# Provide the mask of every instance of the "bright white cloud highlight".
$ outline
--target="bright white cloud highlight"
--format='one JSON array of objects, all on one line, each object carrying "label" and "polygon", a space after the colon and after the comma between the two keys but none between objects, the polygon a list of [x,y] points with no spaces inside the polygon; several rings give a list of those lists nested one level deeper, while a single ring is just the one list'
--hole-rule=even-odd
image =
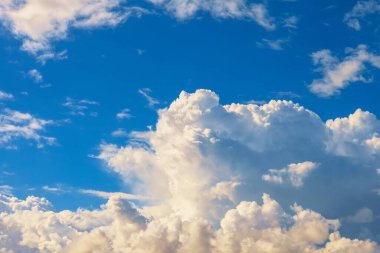
[{"label": "bright white cloud highlight", "polygon": [[0,146],[11,149],[17,148],[16,142],[19,140],[23,140],[34,141],[37,145],[37,147],[42,147],[46,145],[51,145],[56,142],[55,138],[43,135],[46,126],[53,124],[54,122],[50,120],[46,120],[37,118],[28,113],[23,113],[18,111],[14,111],[9,109],[4,109],[0,114]]},{"label": "bright white cloud highlight", "polygon": [[28,0],[24,1],[10,0],[5,0],[0,2],[0,19],[14,35],[22,40],[22,49],[38,57],[43,61],[49,58],[62,57],[62,53],[55,53],[51,46],[51,42],[57,40],[65,39],[70,28],[89,29],[104,26],[114,26],[123,21],[136,11],[141,11],[140,9],[128,8],[122,7],[123,0],[69,0],[65,1],[57,0]]},{"label": "bright white cloud highlight", "polygon": [[363,20],[366,16],[375,14],[380,13],[380,1],[376,0],[371,0],[365,1],[367,0],[363,1],[357,1],[356,3],[350,12],[346,13],[344,17],[344,22],[350,27],[358,31],[361,30],[361,20]]},{"label": "bright white cloud highlight", "polygon": [[[25,201],[14,197],[0,196],[0,246],[12,252],[91,252],[108,253],[119,252],[164,253],[233,253],[242,252],[277,253],[379,253],[380,249],[374,241],[344,238],[339,232],[340,222],[295,204],[287,211],[265,191],[273,189],[273,185],[262,182],[261,176],[270,168],[280,168],[289,164],[283,178],[297,185],[302,184],[304,176],[309,175],[302,191],[291,190],[297,198],[291,203],[310,201],[314,205],[318,205],[310,195],[310,188],[314,194],[324,194],[319,189],[328,190],[326,195],[317,195],[327,201],[333,189],[335,202],[342,199],[338,206],[349,204],[348,199],[357,191],[361,199],[373,194],[374,184],[367,176],[361,188],[349,185],[356,191],[345,197],[346,188],[342,188],[339,178],[355,171],[376,174],[379,162],[379,153],[365,152],[366,141],[379,133],[379,122],[373,114],[359,110],[349,116],[324,122],[314,113],[291,101],[271,101],[260,106],[255,104],[239,104],[221,105],[217,94],[207,90],[199,90],[191,94],[184,92],[167,108],[159,110],[159,117],[155,127],[146,132],[133,132],[129,143],[122,147],[111,144],[101,144],[99,158],[103,160],[111,171],[116,172],[132,190],[132,194],[114,193],[82,189],[82,193],[109,199],[106,204],[95,210],[80,209],[73,211],[54,212],[49,202],[45,198],[28,197]],[[144,196],[139,202],[140,208],[125,199]],[[331,174],[325,171],[333,169],[337,172],[345,171],[329,181]],[[359,208],[345,205],[349,213],[355,213]],[[346,168],[335,168],[334,163],[337,159]],[[356,177],[349,183],[355,183],[361,179]],[[321,162],[317,170],[316,163],[307,161]],[[336,206],[329,205],[330,210],[335,210]],[[349,184],[344,177],[344,186]],[[293,161],[306,161],[299,164]],[[351,151],[361,149],[359,153]]]},{"label": "bright white cloud highlight", "polygon": [[[185,220],[180,216],[174,214],[170,216],[148,218],[144,212],[131,203],[124,201],[119,198],[112,198],[99,209],[55,212],[51,211],[52,206],[45,198],[29,197],[25,200],[9,197],[2,195],[0,203],[0,238],[1,252],[97,252],[101,253],[126,252],[159,253],[173,252],[186,253],[194,252],[205,253],[221,253],[254,252],[271,253],[275,252],[288,253],[344,253],[349,252],[376,253],[380,251],[375,243],[368,241],[351,240],[340,236],[337,230],[340,223],[336,220],[329,220],[310,210],[294,205],[292,214],[285,213],[279,204],[267,195],[263,195],[262,205],[256,202],[242,202],[227,212],[220,221],[220,228],[216,228],[207,220],[200,218]],[[318,246],[327,241],[325,248]]]},{"label": "bright white cloud highlight", "polygon": [[303,186],[304,178],[308,176],[311,172],[320,165],[317,163],[307,161],[307,162],[289,164],[287,167],[280,169],[270,169],[268,174],[263,175],[262,178],[264,181],[273,183],[282,184],[288,181],[295,187],[299,187]]},{"label": "bright white cloud highlight", "polygon": [[346,49],[347,56],[340,60],[331,54],[330,50],[325,49],[316,52],[312,54],[313,63],[316,67],[315,71],[322,73],[322,78],[313,80],[309,87],[310,91],[321,97],[327,97],[339,94],[341,90],[345,88],[352,83],[360,81],[363,82],[370,82],[371,80],[364,77],[363,73],[369,65],[376,68],[380,68],[380,56],[368,51],[367,46],[363,45],[359,45],[356,49]]}]

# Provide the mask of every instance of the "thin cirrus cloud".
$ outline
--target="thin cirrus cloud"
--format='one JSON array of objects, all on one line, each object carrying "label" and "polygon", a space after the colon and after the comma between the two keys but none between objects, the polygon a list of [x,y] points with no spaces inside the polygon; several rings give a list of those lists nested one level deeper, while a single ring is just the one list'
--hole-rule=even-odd
[{"label": "thin cirrus cloud", "polygon": [[345,14],[344,19],[344,21],[348,26],[357,31],[361,30],[362,27],[361,22],[363,20],[369,15],[379,14],[380,12],[380,1],[376,0],[366,0],[364,1],[357,1],[355,5],[353,6],[352,10]]},{"label": "thin cirrus cloud", "polygon": [[[105,162],[109,170],[118,174],[132,190],[132,194],[112,193],[85,189],[80,192],[109,200],[98,209],[55,212],[48,199],[29,196],[25,199],[1,195],[0,250],[11,249],[16,252],[128,252],[157,253],[175,252],[224,253],[242,252],[321,253],[344,253],[348,252],[379,253],[380,247],[372,240],[348,239],[338,231],[344,220],[329,218],[301,206],[316,205],[321,210],[327,207],[310,197],[310,192],[324,199],[331,211],[329,216],[342,217],[338,210],[356,214],[354,220],[370,222],[367,211],[356,213],[362,206],[353,205],[351,198],[378,198],[371,190],[378,182],[372,179],[379,165],[380,153],[367,152],[372,147],[366,147],[366,141],[380,132],[379,122],[373,114],[359,110],[348,116],[324,122],[314,113],[291,101],[271,101],[263,105],[247,104],[220,105],[218,94],[207,90],[199,90],[191,94],[184,92],[167,108],[159,111],[159,117],[155,129],[137,134],[146,145],[133,142],[121,147],[111,144],[101,144],[98,158]],[[286,167],[290,162],[299,175],[317,165],[305,161],[318,161],[321,165],[309,175],[302,191],[293,187],[282,187],[281,191],[267,194],[270,189],[261,179],[262,172],[268,172],[266,168]],[[288,192],[302,205],[292,203],[286,210],[275,199]],[[337,158],[344,164],[344,168],[335,168]],[[134,198],[139,199],[139,206],[128,201]],[[350,184],[351,192],[347,195],[346,184]],[[378,213],[380,209],[375,207],[372,214]],[[325,173],[332,170],[338,173]],[[333,186],[334,194],[330,194]]]},{"label": "thin cirrus cloud", "polygon": [[380,68],[380,55],[368,51],[368,47],[365,45],[360,45],[355,49],[350,48],[346,49],[346,56],[341,59],[332,55],[331,51],[326,49],[315,52],[311,55],[316,72],[320,72],[323,76],[321,78],[313,80],[309,87],[310,91],[319,96],[324,97],[329,97],[340,93],[341,91],[352,83],[357,82],[370,82],[372,80],[363,76],[365,70],[369,67]]},{"label": "thin cirrus cloud", "polygon": [[97,116],[97,112],[95,112],[92,108],[95,106],[99,105],[99,103],[95,101],[93,101],[86,99],[75,99],[70,97],[66,97],[65,101],[62,105],[68,109],[69,113],[70,114],[76,116],[87,116],[87,115],[95,117]]},{"label": "thin cirrus cloud", "polygon": [[156,98],[155,98],[150,95],[152,91],[148,88],[142,88],[144,89],[139,89],[138,92],[141,95],[146,99],[149,108],[154,108],[155,106],[160,104],[160,101]]}]

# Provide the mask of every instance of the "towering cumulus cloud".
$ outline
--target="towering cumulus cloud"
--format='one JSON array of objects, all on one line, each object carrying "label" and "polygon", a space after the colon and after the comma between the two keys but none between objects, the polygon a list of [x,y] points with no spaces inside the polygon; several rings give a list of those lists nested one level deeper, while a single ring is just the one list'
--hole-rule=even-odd
[{"label": "towering cumulus cloud", "polygon": [[[104,161],[109,169],[119,174],[135,193],[144,198],[134,204],[116,195],[111,195],[107,203],[95,210],[85,210],[53,212],[50,202],[43,198],[29,197],[25,200],[3,195],[0,201],[0,252],[82,252],[201,253],[233,253],[237,252],[280,253],[379,253],[380,249],[374,240],[359,240],[339,232],[345,218],[363,207],[352,203],[375,203],[379,200],[374,189],[378,187],[377,169],[380,164],[378,143],[380,128],[379,122],[373,114],[358,110],[348,117],[323,122],[316,114],[295,103],[287,101],[272,101],[261,106],[236,104],[221,105],[217,94],[207,90],[199,90],[192,94],[184,92],[167,108],[159,111],[159,118],[154,130],[131,133],[129,145],[122,147],[110,144],[103,144],[98,158]],[[281,184],[269,184],[264,176],[281,178]],[[368,206],[374,217],[379,211],[379,206]],[[347,201],[358,198],[362,201]],[[374,229],[373,238],[377,235]]]}]

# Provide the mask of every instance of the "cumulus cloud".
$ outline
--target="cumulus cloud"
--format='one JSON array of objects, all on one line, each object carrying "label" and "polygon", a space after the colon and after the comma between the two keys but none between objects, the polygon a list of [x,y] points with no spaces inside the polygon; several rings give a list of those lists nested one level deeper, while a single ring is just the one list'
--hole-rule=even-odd
[{"label": "cumulus cloud", "polygon": [[[2,252],[139,252],[155,253],[178,252],[201,252],[230,253],[234,252],[293,253],[337,253],[350,252],[373,253],[380,251],[375,243],[368,241],[351,240],[340,236],[337,230],[340,223],[336,220],[329,220],[314,212],[296,205],[292,207],[292,214],[285,213],[279,204],[268,195],[263,195],[261,204],[254,202],[242,202],[235,207],[227,211],[220,221],[220,225],[215,227],[207,220],[200,217],[186,220],[182,217],[174,214],[161,217],[151,217],[133,204],[119,198],[111,198],[101,209],[53,212],[51,204],[45,198],[29,197],[24,200],[2,195],[0,204],[0,243]],[[325,248],[318,246],[326,242]]]},{"label": "cumulus cloud", "polygon": [[357,31],[361,30],[361,20],[363,20],[366,16],[375,14],[380,13],[380,1],[376,0],[366,0],[364,1],[357,1],[356,3],[350,12],[346,13],[344,17],[344,22],[350,27]]},{"label": "cumulus cloud", "polygon": [[[109,170],[118,173],[131,190],[130,194],[83,190],[82,193],[110,199],[98,209],[55,212],[49,202],[45,198],[29,197],[24,200],[9,196],[2,196],[0,203],[0,245],[9,252],[139,252],[154,253],[179,252],[231,253],[242,252],[278,253],[380,253],[380,247],[370,240],[351,239],[339,232],[341,213],[333,211],[343,208],[347,213],[355,213],[360,207],[352,206],[353,198],[367,199],[377,197],[372,190],[379,180],[371,180],[380,166],[379,153],[351,152],[356,149],[363,149],[367,139],[377,135],[379,122],[373,114],[358,111],[347,117],[323,122],[318,115],[291,101],[271,101],[264,105],[248,104],[221,105],[217,94],[207,90],[198,90],[191,94],[184,92],[167,108],[158,111],[159,117],[156,126],[145,132],[133,132],[129,143],[121,147],[111,144],[101,144],[99,158],[105,162]],[[283,177],[298,184],[317,162],[321,165],[309,175],[302,191],[296,191],[292,187],[279,192],[274,190],[273,185],[262,182],[261,176],[270,168],[287,168],[288,172]],[[329,218],[304,206],[313,206],[323,210],[329,209]],[[144,197],[133,204],[127,200],[137,196]],[[326,206],[316,199],[322,199]]]},{"label": "cumulus cloud", "polygon": [[55,138],[42,135],[46,127],[47,126],[55,123],[51,120],[46,120],[37,118],[28,113],[23,113],[18,111],[14,111],[6,108],[0,114],[0,146],[10,149],[14,149],[17,148],[16,142],[23,139],[25,140],[34,141],[37,145],[37,147],[42,147],[46,145],[51,145],[56,142]]},{"label": "cumulus cloud", "polygon": [[330,50],[325,49],[316,52],[312,54],[313,63],[316,67],[316,71],[322,73],[322,78],[313,80],[309,87],[311,92],[322,97],[327,97],[339,94],[341,90],[345,88],[352,83],[360,81],[363,82],[370,82],[371,80],[364,77],[363,74],[369,65],[380,69],[380,56],[368,51],[367,46],[363,45],[359,45],[356,49],[346,49],[347,56],[340,60],[331,54]]},{"label": "cumulus cloud", "polygon": [[288,181],[295,187],[299,187],[303,186],[303,182],[304,178],[310,174],[312,170],[316,169],[319,165],[320,164],[308,161],[306,162],[298,163],[294,163],[290,164],[286,167],[281,169],[270,169],[268,174],[263,175],[262,178],[264,181],[273,183],[282,184],[287,181]]},{"label": "cumulus cloud", "polygon": [[63,57],[65,52],[54,52],[51,45],[52,41],[60,40],[66,38],[70,28],[87,29],[105,26],[114,26],[120,23],[126,19],[133,13],[143,11],[138,8],[131,8],[123,7],[124,0],[71,0],[67,1],[53,0],[28,0],[24,1],[10,0],[6,0],[0,2],[0,19],[5,25],[16,37],[21,39],[23,43],[21,48],[26,51],[38,57],[43,61],[50,58]]}]

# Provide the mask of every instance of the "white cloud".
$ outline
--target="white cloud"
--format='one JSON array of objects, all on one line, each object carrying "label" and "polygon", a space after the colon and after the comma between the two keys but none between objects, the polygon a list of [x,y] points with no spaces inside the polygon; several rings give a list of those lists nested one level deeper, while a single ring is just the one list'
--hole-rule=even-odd
[{"label": "white cloud", "polygon": [[43,81],[43,77],[41,73],[36,69],[32,69],[27,72],[28,77],[29,77],[36,83],[41,83]]},{"label": "white cloud", "polygon": [[91,107],[99,104],[98,103],[98,102],[85,99],[74,99],[70,97],[67,97],[62,105],[68,109],[70,114],[73,115],[85,116],[88,115],[93,116],[97,116],[97,112],[93,111],[91,111]]},{"label": "white cloud", "polygon": [[244,0],[216,0],[218,1],[210,0],[190,1],[182,0],[148,0],[156,5],[164,8],[178,19],[183,20],[193,17],[199,12],[207,12],[217,18],[222,18],[249,19],[255,21],[259,25],[268,30],[273,30],[277,27],[274,22],[274,18],[269,15],[266,5],[259,3],[250,3]]},{"label": "white cloud", "polygon": [[160,102],[159,100],[155,98],[150,95],[151,91],[149,88],[142,88],[144,89],[139,89],[138,92],[140,94],[147,100],[148,104],[148,105],[150,108],[154,108],[155,106],[160,104]]},{"label": "white cloud", "polygon": [[348,222],[352,223],[356,223],[361,224],[369,223],[373,222],[374,218],[373,211],[370,209],[366,207],[362,207],[364,208],[361,208],[352,216],[347,217]]},{"label": "white cloud", "polygon": [[354,113],[349,115],[348,117],[338,118],[326,121],[326,126],[332,133],[330,141],[327,144],[327,150],[332,151],[341,156],[346,156],[361,160],[373,160],[380,155],[380,150],[377,144],[377,139],[380,133],[380,123],[374,114],[357,109]]},{"label": "white cloud", "polygon": [[115,137],[124,137],[128,136],[128,133],[123,129],[120,128],[116,130],[111,133],[112,136]]},{"label": "white cloud", "polygon": [[[4,252],[97,252],[101,253],[126,252],[159,253],[173,252],[184,253],[190,252],[209,253],[253,252],[272,253],[276,252],[287,253],[344,253],[349,252],[376,253],[380,250],[374,242],[355,240],[341,237],[337,230],[340,223],[336,220],[329,220],[317,213],[296,205],[292,207],[292,214],[285,213],[281,206],[268,195],[264,194],[262,198],[262,204],[244,201],[226,212],[220,220],[220,225],[215,227],[208,221],[200,217],[187,220],[175,214],[161,217],[149,217],[145,210],[140,209],[133,204],[122,199],[112,197],[101,209],[53,212],[51,204],[45,198],[29,197],[25,200],[21,200],[14,197],[1,196],[0,209],[0,248]],[[320,245],[326,242],[325,246]]]},{"label": "white cloud", "polygon": [[63,57],[62,52],[55,53],[50,42],[58,40],[65,39],[70,28],[89,29],[104,26],[114,26],[122,22],[126,19],[133,13],[143,11],[139,8],[132,8],[122,7],[124,0],[69,0],[65,1],[57,0],[28,0],[24,1],[10,0],[5,0],[0,2],[0,19],[14,35],[22,40],[22,49],[38,57],[43,61],[50,58]]},{"label": "white cloud", "polygon": [[131,194],[120,192],[108,192],[96,190],[88,189],[83,189],[79,191],[80,193],[95,196],[100,198],[109,199],[115,198],[119,199],[138,200],[146,200],[147,198],[143,196]]},{"label": "white cloud", "polygon": [[120,111],[120,112],[116,114],[116,118],[121,119],[129,119],[133,117],[130,111],[130,109],[126,108]]},{"label": "white cloud", "polygon": [[290,164],[286,167],[281,169],[270,169],[268,174],[263,175],[262,178],[264,181],[274,183],[281,184],[287,181],[288,181],[295,187],[299,187],[303,186],[303,182],[304,178],[308,176],[311,172],[319,166],[319,164],[317,163],[307,161],[307,162],[298,163],[294,163]]},{"label": "white cloud", "polygon": [[3,100],[11,100],[15,97],[10,93],[8,93],[0,90],[0,101]]},{"label": "white cloud", "polygon": [[46,120],[37,118],[28,113],[23,113],[18,111],[14,111],[9,109],[4,109],[0,114],[0,146],[11,149],[17,148],[16,141],[24,139],[33,141],[37,143],[37,147],[42,147],[46,145],[51,145],[56,142],[55,138],[42,135],[42,133],[47,125],[53,124],[54,122],[50,120]]},{"label": "white cloud", "polygon": [[[368,240],[349,239],[339,234],[340,222],[300,206],[314,205],[321,210],[329,209],[329,217],[343,217],[338,209],[353,214],[359,209],[350,201],[354,195],[364,201],[373,194],[372,190],[379,181],[366,176],[380,166],[379,154],[365,152],[353,153],[346,151],[364,146],[365,140],[379,132],[379,122],[373,114],[358,111],[346,118],[339,118],[325,123],[314,113],[291,101],[271,101],[260,106],[253,104],[239,104],[221,105],[216,94],[207,90],[199,90],[192,94],[184,92],[167,108],[160,110],[156,127],[146,132],[134,132],[135,140],[122,147],[110,144],[103,144],[98,158],[103,160],[111,171],[118,173],[132,193],[112,193],[93,190],[82,190],[82,193],[108,199],[107,203],[98,209],[54,212],[50,203],[44,198],[29,197],[25,200],[1,195],[0,207],[0,251],[27,252],[89,252],[194,253],[224,253],[247,252],[274,253],[380,253],[380,248],[376,243]],[[278,168],[293,161],[319,161],[321,166],[310,174],[303,190],[285,189],[281,192],[272,191],[271,196],[265,192],[273,190],[273,186],[262,181],[261,176],[267,168]],[[306,162],[289,166],[289,173],[302,177],[311,167]],[[284,205],[274,200],[274,194],[286,203],[280,196],[287,196],[291,203]],[[139,207],[125,200],[143,196],[143,201],[139,200]],[[352,180],[348,180],[351,173],[360,172],[361,178],[351,174]],[[290,206],[290,211],[285,211],[281,206]],[[328,203],[327,208],[318,199]],[[352,189],[347,196],[347,189]]]},{"label": "white cloud", "polygon": [[316,71],[322,73],[323,77],[319,79],[313,80],[309,87],[312,92],[322,97],[327,97],[339,94],[341,90],[345,88],[352,83],[360,81],[365,82],[370,82],[371,80],[367,79],[363,76],[363,72],[367,69],[367,65],[370,65],[376,68],[380,68],[380,56],[372,53],[367,50],[367,46],[363,45],[359,45],[356,49],[347,49],[346,51],[348,55],[340,61],[337,57],[331,55],[330,51],[325,49],[316,52],[312,54],[313,64],[317,66]]},{"label": "white cloud", "polygon": [[364,1],[357,1],[356,3],[350,12],[346,13],[344,17],[344,22],[350,27],[357,31],[361,30],[361,24],[360,20],[364,19],[368,15],[380,13],[380,2],[377,0],[366,0]]},{"label": "white cloud", "polygon": [[257,46],[261,48],[269,48],[276,51],[280,51],[283,50],[283,45],[287,43],[289,41],[282,39],[272,40],[266,39],[262,39],[261,41],[256,43]]},{"label": "white cloud", "polygon": [[[104,160],[111,170],[121,175],[137,194],[149,196],[163,204],[159,209],[163,212],[178,212],[185,217],[193,217],[201,213],[208,217],[216,217],[239,199],[239,195],[235,198],[236,191],[243,192],[252,190],[249,186],[254,184],[256,191],[266,192],[274,187],[262,181],[262,175],[267,173],[267,168],[280,168],[295,161],[314,161],[320,163],[318,171],[316,163],[308,162],[290,165],[280,175],[279,180],[287,181],[295,186],[301,186],[306,175],[313,170],[304,186],[305,191],[298,191],[304,202],[312,201],[306,194],[313,189],[314,194],[318,194],[316,189],[327,199],[331,199],[329,209],[336,204],[315,179],[326,181],[324,186],[333,189],[341,184],[347,185],[349,180],[354,185],[360,186],[360,195],[370,196],[379,183],[375,179],[363,182],[353,175],[359,174],[363,178],[362,173],[374,173],[380,162],[380,151],[367,145],[367,140],[380,134],[379,120],[371,113],[358,110],[346,118],[342,117],[324,122],[314,113],[291,101],[271,101],[260,106],[255,104],[241,104],[219,105],[219,98],[215,93],[205,90],[199,90],[192,94],[184,92],[167,108],[159,111],[159,118],[155,129],[146,132],[134,133],[134,137],[141,139],[122,147],[110,144],[102,144],[99,158]],[[351,179],[340,177],[331,179],[329,170],[341,169],[346,175],[352,175]],[[218,184],[227,186],[222,198],[217,196],[212,189],[216,189]],[[342,189],[335,194],[347,194]],[[336,160],[342,161],[337,166]]]}]

